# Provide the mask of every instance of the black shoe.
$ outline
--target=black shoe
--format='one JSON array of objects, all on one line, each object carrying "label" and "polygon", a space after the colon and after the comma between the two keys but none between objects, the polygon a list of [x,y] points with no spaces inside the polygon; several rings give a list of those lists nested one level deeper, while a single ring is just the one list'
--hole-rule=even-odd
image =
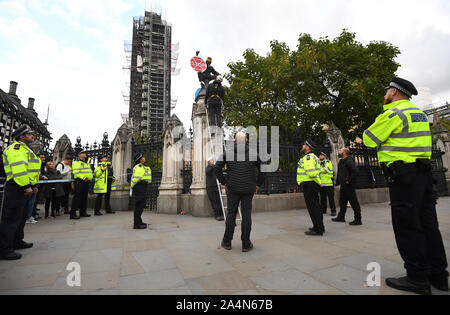
[{"label": "black shoe", "polygon": [[21,242],[15,245],[14,248],[16,250],[24,249],[28,249],[33,247],[33,243],[27,243],[23,241],[21,241]]},{"label": "black shoe", "polygon": [[86,213],[84,214],[80,214],[80,218],[87,218],[92,216]]},{"label": "black shoe", "polygon": [[432,295],[430,285],[428,282],[420,282],[414,281],[407,277],[403,277],[401,278],[387,278],[386,281],[386,285],[395,289],[405,291],[412,292],[423,295]]},{"label": "black shoe", "polygon": [[5,254],[0,254],[0,260],[18,260],[22,258],[22,255],[19,253],[14,252],[10,252]]},{"label": "black shoe", "polygon": [[93,214],[96,216],[102,216],[103,214],[99,211],[97,211]]},{"label": "black shoe", "polygon": [[354,226],[359,226],[363,225],[361,221],[362,220],[354,220],[354,221],[349,223],[349,225]]},{"label": "black shoe", "polygon": [[336,211],[331,211],[331,214],[330,215],[334,217],[335,215],[336,217],[337,213]]},{"label": "black shoe", "polygon": [[224,221],[224,217],[223,216],[219,216],[215,218],[217,221]]},{"label": "black shoe", "polygon": [[136,225],[135,224],[134,229],[147,229],[147,224],[143,223],[140,225]]},{"label": "black shoe", "polygon": [[446,276],[438,277],[430,277],[430,284],[437,289],[441,291],[445,291],[447,292],[449,291],[448,276],[449,275],[444,275]]},{"label": "black shoe", "polygon": [[339,217],[338,215],[338,217],[331,220],[334,222],[341,222],[345,223],[345,218]]},{"label": "black shoe", "polygon": [[231,244],[227,244],[223,242],[221,243],[221,247],[227,250],[231,250],[232,249]]},{"label": "black shoe", "polygon": [[252,250],[253,250],[254,247],[252,243],[249,243],[251,244],[247,247],[243,247],[242,250],[242,252],[248,252]]},{"label": "black shoe", "polygon": [[70,213],[70,219],[73,220],[78,220],[81,218],[75,213]]},{"label": "black shoe", "polygon": [[107,214],[115,214],[115,212],[110,210],[106,211]]},{"label": "black shoe", "polygon": [[310,231],[306,231],[305,234],[305,235],[310,236],[322,236],[323,234],[324,233],[320,233],[314,230],[308,230]]}]

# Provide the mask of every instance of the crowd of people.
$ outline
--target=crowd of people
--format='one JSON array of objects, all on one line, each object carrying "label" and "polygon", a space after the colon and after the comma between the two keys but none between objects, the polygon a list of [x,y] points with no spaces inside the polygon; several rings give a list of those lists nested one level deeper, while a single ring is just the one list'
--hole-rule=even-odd
[{"label": "crowd of people", "polygon": [[[363,140],[366,146],[378,149],[378,158],[389,186],[393,229],[400,254],[405,263],[406,277],[386,279],[386,284],[396,289],[431,295],[431,285],[441,290],[448,291],[447,259],[436,213],[436,202],[431,171],[431,155],[432,147],[430,127],[426,115],[409,101],[412,95],[417,95],[417,91],[410,81],[395,77],[386,89],[384,112],[364,133]],[[37,157],[27,145],[33,141],[33,132],[25,125],[13,132],[14,141],[3,154],[3,164],[7,181],[4,191],[4,204],[0,226],[0,259],[13,260],[22,258],[15,250],[30,248],[34,245],[24,241],[24,222],[32,223],[37,212],[35,206],[41,198],[45,198],[45,218],[59,216],[63,208],[73,221],[91,216],[87,213],[87,201],[90,182],[95,181],[93,190],[97,195],[94,212],[98,216],[104,215],[99,211],[104,197],[106,213],[112,213],[110,202],[111,191],[115,190],[115,179],[112,167],[106,155],[100,156],[98,166],[93,170],[85,151],[78,152],[76,160],[72,162],[70,156],[56,166],[52,161],[45,162],[45,156]],[[236,218],[240,208],[242,220],[241,239],[243,253],[255,249],[251,240],[252,220],[252,202],[265,180],[265,173],[261,171],[262,162],[257,153],[250,150],[245,133],[239,132],[235,138],[234,151],[223,153],[216,163],[210,157],[206,171],[206,183],[216,219],[225,221],[225,232],[220,245],[227,250],[232,250],[232,242],[236,225]],[[344,222],[349,202],[354,212],[354,218],[350,226],[362,226],[361,208],[356,193],[356,182],[357,168],[347,147],[339,151],[340,162],[336,173],[325,152],[315,152],[318,147],[313,140],[307,139],[302,146],[303,156],[298,163],[297,182],[304,195],[305,201],[313,226],[304,233],[312,237],[320,237],[326,232],[323,216],[327,209],[327,198],[335,223]],[[146,202],[147,185],[152,182],[152,174],[142,153],[134,156],[134,165],[130,188],[135,201],[133,229],[146,229],[147,225],[141,218]],[[217,181],[224,185],[227,193],[227,212],[218,203],[221,197]],[[339,207],[338,215],[334,200],[334,185],[340,185]],[[74,196],[69,212],[68,197],[73,189]],[[217,107],[216,116],[221,111]],[[212,120],[216,125],[220,120]]]}]

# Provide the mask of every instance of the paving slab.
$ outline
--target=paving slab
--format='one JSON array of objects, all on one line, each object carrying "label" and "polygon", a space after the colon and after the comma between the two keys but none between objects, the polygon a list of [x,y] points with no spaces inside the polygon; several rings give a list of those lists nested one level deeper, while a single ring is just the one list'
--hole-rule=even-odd
[{"label": "paving slab", "polygon": [[[390,204],[363,205],[363,226],[356,227],[332,222],[329,214],[324,217],[326,232],[323,237],[308,237],[304,233],[312,224],[307,211],[301,210],[258,213],[253,214],[252,239],[255,248],[246,254],[241,251],[240,221],[235,231],[232,251],[228,251],[220,247],[225,225],[211,218],[195,218],[191,216],[169,215],[144,212],[142,219],[150,224],[147,230],[132,230],[133,213],[127,211],[105,216],[72,221],[66,216],[41,221],[37,224],[25,226],[26,240],[35,244],[33,248],[21,251],[23,258],[17,261],[0,261],[0,295],[115,295],[119,294],[156,295],[198,295],[223,294],[246,295],[338,294],[397,295],[406,293],[388,288],[384,282],[386,277],[404,276],[403,262],[397,250],[391,224]],[[438,210],[441,230],[448,257],[450,253],[450,197],[439,199]],[[366,269],[369,262],[380,263],[382,282],[380,287],[369,288],[365,282],[369,273]],[[82,287],[67,287],[67,265],[72,262],[80,263]],[[449,293],[433,290],[433,294],[445,296]]]}]

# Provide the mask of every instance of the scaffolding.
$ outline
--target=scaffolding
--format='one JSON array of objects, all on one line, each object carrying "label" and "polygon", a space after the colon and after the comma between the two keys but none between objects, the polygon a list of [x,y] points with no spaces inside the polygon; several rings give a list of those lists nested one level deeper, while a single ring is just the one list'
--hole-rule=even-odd
[{"label": "scaffolding", "polygon": [[[138,134],[147,139],[158,139],[162,134],[166,123],[170,116],[172,106],[171,93],[171,76],[177,71],[176,66],[178,55],[178,43],[174,48],[171,42],[171,26],[156,13],[152,12],[145,12],[145,16],[133,18],[133,36],[132,41],[125,41],[124,46],[127,64],[123,67],[124,71],[129,71],[130,82],[129,87],[129,94],[124,93],[124,100],[129,103],[129,120],[133,121],[133,133]],[[173,49],[175,53],[172,55]]]}]

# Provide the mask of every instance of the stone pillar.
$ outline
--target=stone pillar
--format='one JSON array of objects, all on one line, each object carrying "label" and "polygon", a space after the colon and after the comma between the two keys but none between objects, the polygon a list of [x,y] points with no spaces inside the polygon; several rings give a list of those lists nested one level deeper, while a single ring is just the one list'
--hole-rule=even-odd
[{"label": "stone pillar", "polygon": [[163,167],[161,184],[159,188],[159,196],[157,202],[157,213],[173,214],[177,214],[181,208],[181,198],[183,187],[183,179],[181,174],[183,167],[184,148],[183,144],[184,130],[183,125],[177,116],[173,115],[168,121],[163,136],[164,141],[163,154]]},{"label": "stone pillar", "polygon": [[440,124],[440,117],[435,110],[434,117],[433,131],[432,133],[433,143],[436,147],[438,149],[445,153],[442,157],[443,165],[447,170],[446,177],[447,181],[450,181],[450,138],[449,131],[445,127]]},{"label": "stone pillar", "polygon": [[117,211],[124,211],[128,210],[129,198],[129,189],[130,185],[127,181],[127,171],[131,166],[131,154],[132,149],[131,144],[131,129],[125,124],[118,129],[118,131],[111,144],[112,148],[112,154],[111,161],[114,171],[114,175],[116,179],[116,186],[117,190],[111,193],[111,202],[112,210]]},{"label": "stone pillar", "polygon": [[64,134],[56,143],[53,152],[53,159],[56,165],[57,164],[63,161],[65,157],[69,155],[73,157],[73,151],[71,142],[67,135]]},{"label": "stone pillar", "polygon": [[341,148],[345,147],[345,142],[341,132],[334,123],[330,123],[332,124],[329,126],[324,126],[324,130],[327,134],[327,138],[330,144],[330,159],[333,165],[333,167],[336,173],[337,173],[338,166],[339,160],[338,153]]},{"label": "stone pillar", "polygon": [[115,137],[112,142],[112,164],[114,172],[116,179],[116,186],[118,191],[128,191],[130,186],[130,185],[127,181],[127,177],[128,169],[130,169],[132,164],[132,158],[131,129],[125,124],[119,128]]},{"label": "stone pillar", "polygon": [[213,137],[212,142],[210,139],[207,122],[205,106],[205,101],[206,89],[202,89],[199,94],[196,103],[193,104],[192,116],[193,134],[193,145],[192,168],[193,176],[191,188],[191,194],[189,204],[189,210],[192,215],[198,217],[207,217],[212,216],[213,212],[206,190],[206,173],[207,159],[212,156],[216,161],[222,148],[223,138],[223,134],[218,134]]}]

